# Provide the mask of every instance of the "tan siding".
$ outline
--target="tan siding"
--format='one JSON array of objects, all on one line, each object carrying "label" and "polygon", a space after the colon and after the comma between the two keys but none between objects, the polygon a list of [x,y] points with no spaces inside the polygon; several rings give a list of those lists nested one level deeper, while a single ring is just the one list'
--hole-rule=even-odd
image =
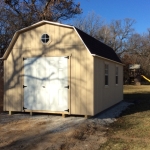
[{"label": "tan siding", "polygon": [[[37,43],[41,42],[40,39],[40,38],[37,34],[36,36],[37,32],[36,29],[32,29],[34,30],[31,30],[25,33],[28,35],[28,33],[30,33],[28,37],[29,40],[30,38],[30,47],[28,47],[35,50],[38,49],[38,45],[40,45]],[[24,47],[21,49],[26,49]]]},{"label": "tan siding", "polygon": [[29,32],[22,33],[22,41],[23,43],[22,48],[30,48],[31,46],[31,44],[35,37],[32,37],[31,32],[32,31],[27,31]]},{"label": "tan siding", "polygon": [[[53,45],[50,47],[55,46],[57,48],[59,48],[60,40],[60,27],[58,26],[54,26],[54,32],[51,32],[50,34],[52,38],[52,44],[49,45]],[[53,37],[52,34],[51,33],[53,33]]]},{"label": "tan siding", "polygon": [[19,35],[19,36],[13,48],[21,48],[22,36],[23,35]]},{"label": "tan siding", "polygon": [[[11,98],[10,91],[10,82],[9,84],[10,80],[9,80],[11,76],[10,69],[11,68],[13,67],[11,61],[10,62],[11,58],[11,53],[9,56],[9,59],[7,59],[5,67],[6,67],[5,71],[6,75],[5,85],[6,89],[5,93],[6,97],[5,97],[6,111],[9,111],[11,108],[12,102],[11,104],[12,100],[10,98]],[[10,99],[10,103],[9,100],[9,98]]]},{"label": "tan siding", "polygon": [[103,95],[104,79],[104,75],[103,77],[104,71],[103,61],[102,60],[98,58],[94,58],[94,114],[95,114],[101,111],[102,109]]},{"label": "tan siding", "polygon": [[7,99],[6,93],[7,95],[6,91],[7,87],[5,83],[6,83],[7,76],[7,72],[6,65],[7,64],[5,60],[4,62],[4,97],[3,110],[6,111],[6,105],[7,107],[6,102],[6,97]]},{"label": "tan siding", "polygon": [[72,36],[69,36],[73,33],[73,29],[63,28],[65,27],[60,27],[60,31],[59,35],[60,39],[60,45],[72,45],[72,42],[70,38]]},{"label": "tan siding", "polygon": [[87,51],[84,50],[84,46],[82,50],[81,48],[81,56],[80,67],[81,65],[80,70],[80,85],[81,87],[80,92],[81,98],[80,96],[81,101],[80,99],[81,102],[80,107],[80,113],[83,114],[87,114],[87,97],[86,93],[87,83],[87,65],[86,61],[87,57]]},{"label": "tan siding", "polygon": [[76,69],[75,64],[76,66],[75,61],[75,56],[74,58],[75,49],[71,50],[74,52],[72,52],[71,61],[71,114],[76,114],[76,109],[75,111],[76,105],[76,94],[75,93],[76,85],[75,82],[76,84],[76,80],[75,77],[76,79],[75,72],[75,67]]},{"label": "tan siding", "polygon": [[75,86],[76,84],[75,92],[76,98],[75,96],[76,102],[75,107],[76,105],[75,109],[77,114],[80,114],[81,98],[81,89],[80,80],[81,70],[80,72],[81,64],[81,60],[80,62],[81,58],[81,51],[79,50],[80,51],[75,51],[75,63],[76,61],[75,70],[75,79],[76,77]]},{"label": "tan siding", "polygon": [[[122,66],[117,64],[110,61],[107,61],[97,57],[94,57],[94,79],[94,114],[96,114],[100,112],[121,101],[122,99],[123,101],[123,81],[122,83],[123,77],[123,68]],[[107,86],[104,85],[104,79],[105,81],[104,74],[104,66],[106,62],[109,66],[109,85]],[[120,84],[116,85],[115,80],[115,71],[117,65],[119,68],[119,83]]]},{"label": "tan siding", "polygon": [[6,95],[5,96],[6,110],[9,111],[7,110],[17,111],[21,111],[21,106],[20,108],[21,100],[22,100],[21,97],[21,88],[22,86],[20,82],[20,70],[21,64],[20,66],[21,60],[19,54],[19,50],[17,49],[13,49],[13,50],[10,54],[6,62],[5,71],[6,71],[5,74],[6,72],[5,79],[5,91]]},{"label": "tan siding", "polygon": [[[23,57],[27,58],[28,57],[39,57],[62,56],[71,56],[70,65],[71,73],[71,77],[69,79],[71,83],[70,88],[71,86],[71,114],[94,115],[93,96],[93,57],[85,47],[78,36],[76,32],[72,29],[64,27],[61,27],[57,25],[50,25],[46,24],[41,26],[23,33],[19,37],[16,43],[12,52],[9,56],[6,62],[6,74],[7,72],[6,81],[6,88],[7,88],[5,96],[6,110],[18,111],[22,111],[23,97],[23,90],[22,86],[24,81],[22,76],[23,70]],[[51,40],[48,44],[42,44],[41,39],[41,35],[44,33],[50,34]],[[8,89],[16,83],[17,83],[14,89]],[[7,84],[9,79],[12,79],[9,84]]]},{"label": "tan siding", "polygon": [[93,84],[94,80],[93,81],[94,77],[94,68],[93,70],[94,64],[94,60],[90,53],[87,51],[87,60],[86,58],[87,66],[87,86],[86,90],[87,92],[86,91],[87,95],[86,93],[87,97],[87,115],[94,115],[94,92],[93,87],[94,89],[94,82]]}]

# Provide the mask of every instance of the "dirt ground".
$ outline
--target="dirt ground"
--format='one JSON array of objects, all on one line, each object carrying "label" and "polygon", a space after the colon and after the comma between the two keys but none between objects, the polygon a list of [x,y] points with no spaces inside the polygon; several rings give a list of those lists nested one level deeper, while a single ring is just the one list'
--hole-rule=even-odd
[{"label": "dirt ground", "polygon": [[100,146],[108,140],[105,136],[108,130],[107,126],[103,126],[95,119],[86,119],[83,117],[77,117],[71,116],[64,118],[61,117],[61,115],[36,114],[31,117],[28,113],[24,113],[14,114],[10,116],[6,113],[1,113],[0,116],[0,150],[34,150],[32,149],[41,150],[95,150],[100,149]]}]

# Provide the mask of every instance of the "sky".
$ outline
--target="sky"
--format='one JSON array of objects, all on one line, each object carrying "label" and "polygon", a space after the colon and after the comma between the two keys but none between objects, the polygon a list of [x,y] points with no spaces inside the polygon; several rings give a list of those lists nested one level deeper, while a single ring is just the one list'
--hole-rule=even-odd
[{"label": "sky", "polygon": [[83,11],[83,14],[81,15],[85,16],[89,13],[94,11],[97,15],[101,16],[106,22],[106,23],[110,23],[113,20],[122,20],[126,18],[130,18],[135,20],[136,22],[134,26],[133,26],[138,33],[143,34],[141,33],[146,33],[148,28],[150,28],[150,0],[75,0],[75,2],[79,2],[81,7]]}]

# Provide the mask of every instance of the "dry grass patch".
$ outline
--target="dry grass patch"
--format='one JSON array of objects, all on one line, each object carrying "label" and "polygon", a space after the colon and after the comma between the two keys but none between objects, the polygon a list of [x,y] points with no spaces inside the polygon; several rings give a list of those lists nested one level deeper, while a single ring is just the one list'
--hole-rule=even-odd
[{"label": "dry grass patch", "polygon": [[139,93],[143,94],[146,93],[150,93],[150,85],[143,85],[139,86],[131,85],[124,85],[124,92],[123,90],[124,94],[134,94],[138,93],[139,95]]},{"label": "dry grass patch", "polygon": [[118,120],[109,126],[109,130],[106,136],[107,136],[108,140],[106,143],[101,146],[100,150],[149,150],[150,148],[150,99],[150,86],[124,86],[124,96],[125,100],[134,102],[135,104],[131,106],[127,110],[122,113],[121,117],[118,118]]}]

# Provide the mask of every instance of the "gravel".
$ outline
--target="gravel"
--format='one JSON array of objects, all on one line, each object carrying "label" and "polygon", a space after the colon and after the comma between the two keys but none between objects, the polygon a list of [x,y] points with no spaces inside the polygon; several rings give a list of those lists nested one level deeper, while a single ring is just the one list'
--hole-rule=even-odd
[{"label": "gravel", "polygon": [[121,102],[118,104],[106,110],[92,118],[90,121],[95,122],[97,122],[101,124],[102,125],[107,125],[111,123],[112,123],[117,120],[117,117],[119,117],[121,113],[125,110],[131,105],[133,105],[133,103],[130,103],[122,101],[123,102]]},{"label": "gravel", "polygon": [[91,119],[85,119],[85,118],[80,116],[78,117],[73,116],[69,116],[65,118],[60,117],[62,116],[48,115],[39,115],[41,114],[30,116],[27,112],[27,114],[20,113],[18,114],[14,114],[11,116],[10,116],[5,113],[0,113],[1,117],[0,116],[1,124],[10,123],[8,122],[18,121],[24,119],[34,120],[38,122],[39,120],[48,119],[52,121],[54,125],[54,127],[59,126],[64,126],[61,128],[65,129],[70,128],[73,124],[73,126],[81,123],[85,121],[88,122],[90,122],[105,126],[106,125],[110,125],[108,124],[112,123],[117,120],[117,116],[118,118],[122,112],[123,111],[127,109],[130,105],[133,105],[133,103],[130,103],[122,101],[116,105],[102,112],[95,116],[90,118]]}]

